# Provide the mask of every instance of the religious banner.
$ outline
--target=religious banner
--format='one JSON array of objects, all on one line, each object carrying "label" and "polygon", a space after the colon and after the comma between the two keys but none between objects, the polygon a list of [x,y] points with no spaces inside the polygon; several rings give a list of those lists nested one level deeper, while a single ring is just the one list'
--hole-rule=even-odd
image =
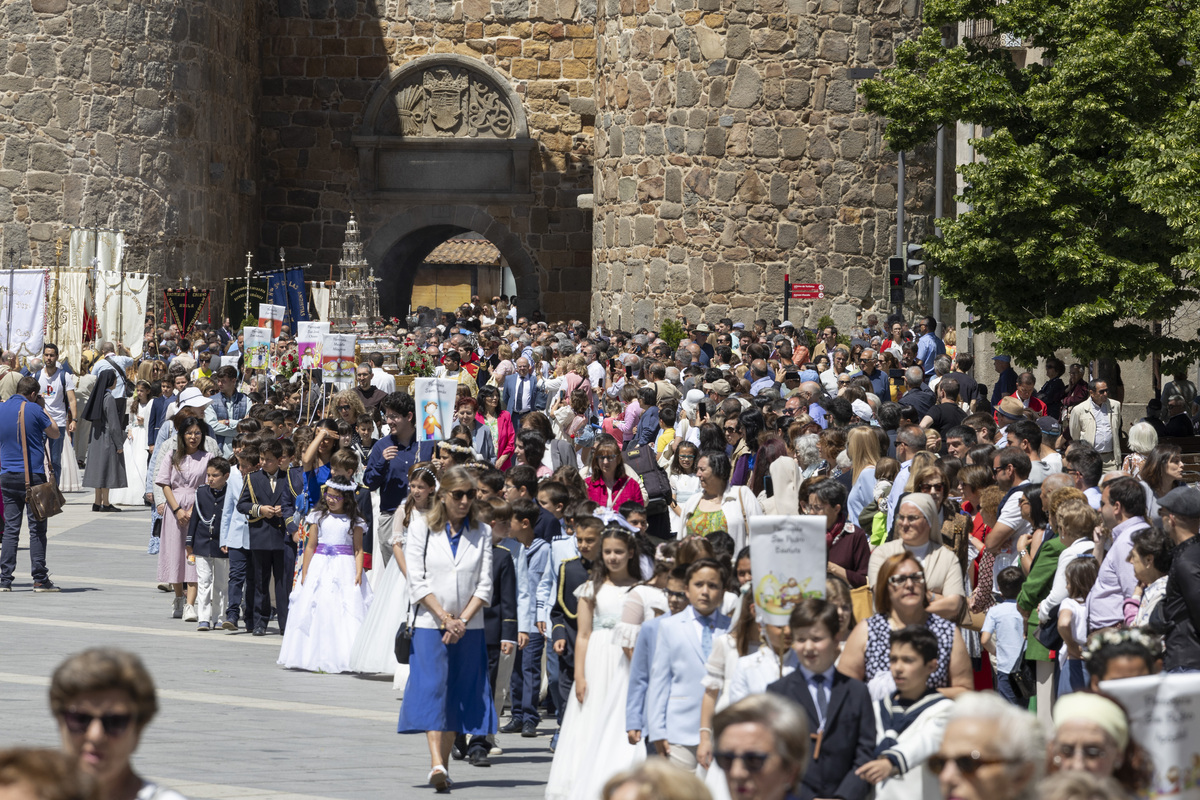
[{"label": "religious banner", "polygon": [[324,320],[329,320],[330,300],[330,289],[319,282],[310,282],[309,289],[311,293],[314,309],[317,319]]},{"label": "religious banner", "polygon": [[1116,699],[1126,710],[1129,716],[1131,737],[1149,753],[1154,770],[1146,796],[1151,799],[1170,796],[1179,800],[1200,800],[1200,673],[1161,674],[1101,682],[1100,691]]},{"label": "religious banner", "polygon": [[58,345],[60,360],[70,364],[74,370],[80,366],[83,347],[84,315],[88,295],[86,270],[58,270],[49,272],[48,279],[49,284],[46,333],[47,341]]},{"label": "religious banner", "polygon": [[302,267],[288,268],[286,272],[287,294],[287,303],[289,323],[294,331],[299,324],[310,320],[306,288],[305,275]]},{"label": "religious banner", "polygon": [[418,438],[423,441],[447,439],[454,424],[454,408],[457,397],[458,382],[450,379],[418,378],[413,381],[413,390],[416,413],[416,426]]},{"label": "religious banner", "polygon": [[300,360],[300,369],[317,369],[321,367],[321,347],[324,337],[329,334],[330,326],[329,322],[312,322],[302,321],[298,323],[297,336],[298,353]]},{"label": "religious banner", "polygon": [[793,607],[801,600],[810,597],[821,598],[825,595],[826,557],[826,519],[822,516],[799,515],[795,516],[753,516],[749,520],[754,602],[760,616],[769,624],[782,626],[787,624]]},{"label": "religious banner", "polygon": [[258,315],[259,327],[270,328],[272,331],[273,338],[278,338],[282,328],[285,310],[285,306],[266,303],[261,303],[259,307]]},{"label": "religious banner", "polygon": [[241,327],[241,323],[248,319],[252,319],[260,304],[267,302],[268,281],[264,278],[254,277],[249,280],[249,299],[247,299],[247,281],[243,278],[225,278],[223,312],[224,317],[229,318],[234,328]]},{"label": "religious banner", "polygon": [[327,334],[322,338],[321,349],[321,365],[323,376],[323,382],[328,383],[348,382],[353,380],[356,367],[355,358],[355,350],[356,336],[352,334]]},{"label": "religious banner", "polygon": [[265,369],[268,365],[271,343],[271,329],[264,327],[243,327],[244,369]]},{"label": "religious banner", "polygon": [[169,289],[164,291],[164,299],[169,323],[178,326],[181,335],[185,337],[190,336],[195,325],[199,322],[206,302],[210,294],[210,290],[184,289]]},{"label": "religious banner", "polygon": [[97,320],[100,339],[123,344],[133,358],[141,357],[145,328],[145,316],[150,277],[145,274],[102,271],[97,274]]},{"label": "religious banner", "polygon": [[20,269],[16,270],[0,270],[0,349],[14,351],[21,357],[41,356],[46,322],[46,293],[47,269]]}]

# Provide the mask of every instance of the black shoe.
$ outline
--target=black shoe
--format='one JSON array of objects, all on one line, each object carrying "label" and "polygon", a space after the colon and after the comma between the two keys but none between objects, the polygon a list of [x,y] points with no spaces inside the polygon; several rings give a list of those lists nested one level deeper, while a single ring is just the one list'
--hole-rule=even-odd
[{"label": "black shoe", "polygon": [[253,636],[265,636],[267,632],[265,626],[259,625],[253,629]]},{"label": "black shoe", "polygon": [[92,511],[95,512],[101,512],[103,507],[99,504],[93,503],[92,506]]},{"label": "black shoe", "polygon": [[36,593],[60,592],[59,587],[54,584],[48,579],[34,583],[33,590]]},{"label": "black shoe", "polygon": [[452,759],[457,760],[464,760],[468,754],[467,736],[459,734],[456,738],[450,753]]},{"label": "black shoe", "polygon": [[12,592],[12,581],[0,583],[0,592]]},{"label": "black shoe", "polygon": [[522,726],[521,735],[524,738],[536,738],[538,734],[537,731],[537,724],[532,721],[528,721]]},{"label": "black shoe", "polygon": [[522,722],[516,718],[512,718],[509,723],[499,728],[499,733],[509,734],[513,734],[522,732],[523,728]]},{"label": "black shoe", "polygon": [[110,512],[121,513],[122,510],[113,505],[109,505],[105,505],[100,509],[104,512]]},{"label": "black shoe", "polygon": [[235,619],[227,619],[221,626],[223,630],[235,632],[238,630],[238,621]]},{"label": "black shoe", "polygon": [[470,751],[469,756],[469,762],[472,766],[479,767],[489,767],[492,765],[487,750],[482,748],[475,748]]}]

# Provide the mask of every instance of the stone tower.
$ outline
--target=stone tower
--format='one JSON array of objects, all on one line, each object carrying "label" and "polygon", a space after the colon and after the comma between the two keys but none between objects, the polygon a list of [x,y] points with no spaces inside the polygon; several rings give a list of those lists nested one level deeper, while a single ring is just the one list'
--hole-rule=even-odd
[{"label": "stone tower", "polygon": [[258,203],[255,102],[259,95],[257,3],[240,0],[178,0],[168,3],[109,0],[81,3],[64,0],[7,0],[0,13],[0,147],[0,253],[12,251],[21,264],[54,264],[54,241],[70,226],[102,227],[126,230],[126,268],[163,273],[162,286],[188,273],[198,285],[215,285],[224,271],[233,270],[248,244],[256,238]]},{"label": "stone tower", "polygon": [[[785,272],[796,282],[824,283],[825,300],[792,302],[791,318],[814,323],[825,312],[846,326],[866,307],[884,313],[886,260],[895,250],[896,158],[881,141],[882,120],[862,112],[855,78],[892,62],[894,43],[916,29],[916,2],[907,0],[600,0],[598,23],[593,295],[592,318],[629,329],[655,327],[666,316],[712,321],[727,316],[744,322],[781,315]],[[918,190],[912,169],[907,177],[914,213],[931,203],[927,187]]]}]

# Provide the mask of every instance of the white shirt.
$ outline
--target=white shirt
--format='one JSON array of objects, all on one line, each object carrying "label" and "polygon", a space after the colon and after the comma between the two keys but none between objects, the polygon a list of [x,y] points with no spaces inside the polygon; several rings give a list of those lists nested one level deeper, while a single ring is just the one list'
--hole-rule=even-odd
[{"label": "white shirt", "polygon": [[1096,424],[1095,439],[1093,446],[1098,453],[1111,453],[1113,449],[1113,433],[1111,428],[1108,403],[1098,405],[1089,399],[1090,408]]},{"label": "white shirt", "polygon": [[395,391],[395,381],[393,377],[380,367],[373,367],[371,385],[377,388],[381,391],[389,394]]},{"label": "white shirt", "polygon": [[[1021,536],[1032,532],[1032,524],[1021,517],[1020,502],[1024,491],[1015,491],[1000,510],[997,523],[1009,526],[1014,532],[996,556],[993,568],[993,592],[999,592],[999,588],[995,581],[1001,570],[1018,562],[1019,558],[1016,544]],[[1024,481],[1020,486],[1026,485],[1029,481]]]},{"label": "white shirt", "polygon": [[40,390],[45,402],[45,409],[48,415],[59,427],[68,424],[67,415],[66,392],[76,390],[75,378],[59,366],[52,378],[47,375],[47,371],[43,368],[38,375]]},{"label": "white shirt", "polygon": [[594,391],[604,387],[606,373],[604,367],[597,361],[592,361],[587,365],[587,369],[589,381]]}]

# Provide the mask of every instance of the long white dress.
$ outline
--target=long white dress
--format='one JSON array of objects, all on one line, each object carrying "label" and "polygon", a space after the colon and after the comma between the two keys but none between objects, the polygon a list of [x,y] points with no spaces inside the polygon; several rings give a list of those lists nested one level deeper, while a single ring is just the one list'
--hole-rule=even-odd
[{"label": "long white dress", "polygon": [[631,666],[615,635],[630,589],[606,583],[594,594],[593,582],[589,580],[575,591],[579,600],[596,598],[593,625],[585,663],[586,695],[582,705],[572,689],[546,789],[546,800],[598,800],[606,781],[618,772],[631,768],[646,758],[644,744],[632,745],[628,742],[624,715]]},{"label": "long white dress", "polygon": [[[407,665],[400,665],[394,656],[395,634],[408,615],[409,601],[406,579],[395,558],[390,558],[374,586],[374,595],[370,609],[354,642],[350,659],[350,671],[367,674],[395,674],[398,668],[403,667],[407,681]],[[398,509],[392,531],[385,537],[381,534],[380,548],[391,549],[394,544],[404,545],[407,531],[402,525],[403,509]],[[413,522],[423,513],[414,510]],[[377,556],[374,563],[379,564],[383,560]]]},{"label": "long white dress", "polygon": [[[152,406],[148,403],[139,407],[130,417],[127,429],[127,440],[123,451],[127,480],[126,488],[111,490],[110,495],[110,504],[118,505],[144,506],[145,483],[148,465],[147,450],[147,427]],[[141,425],[137,423],[138,417],[142,420]]]},{"label": "long white dress", "polygon": [[63,448],[58,479],[60,491],[65,493],[83,491],[82,478],[76,457],[72,435],[64,431],[61,435],[66,437]]},{"label": "long white dress", "polygon": [[[290,594],[288,624],[277,663],[290,668],[333,673],[350,671],[350,655],[354,640],[367,614],[372,598],[370,586],[365,579],[359,585],[355,585],[356,561],[352,553],[353,540],[348,516],[313,511],[306,519],[307,524],[318,524],[318,550],[311,559],[305,580],[297,583]],[[320,552],[326,547],[351,548],[351,554]]]}]

